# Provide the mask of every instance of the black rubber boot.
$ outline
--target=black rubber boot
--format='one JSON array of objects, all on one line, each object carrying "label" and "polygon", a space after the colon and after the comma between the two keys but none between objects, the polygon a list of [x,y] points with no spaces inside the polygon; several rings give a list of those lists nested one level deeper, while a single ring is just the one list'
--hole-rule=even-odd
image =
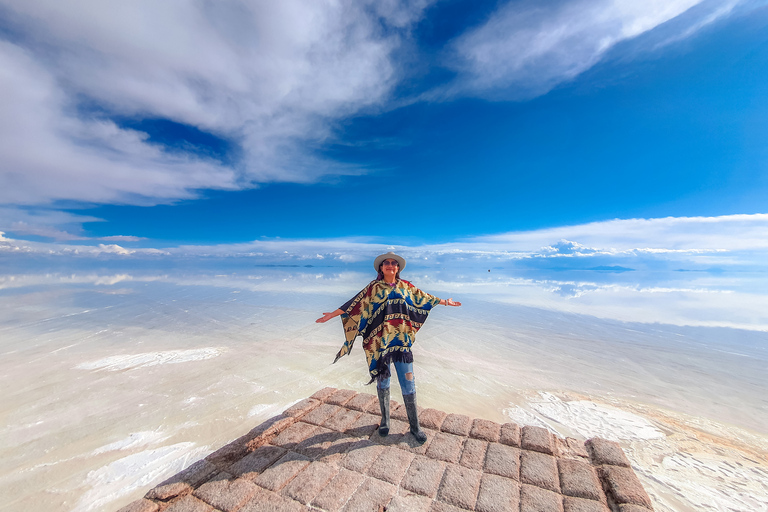
[{"label": "black rubber boot", "polygon": [[382,417],[378,432],[381,437],[385,437],[388,435],[390,426],[390,389],[377,389]]},{"label": "black rubber boot", "polygon": [[411,433],[419,444],[423,444],[427,439],[426,434],[421,430],[419,425],[415,393],[410,395],[403,395],[404,402],[408,418]]}]

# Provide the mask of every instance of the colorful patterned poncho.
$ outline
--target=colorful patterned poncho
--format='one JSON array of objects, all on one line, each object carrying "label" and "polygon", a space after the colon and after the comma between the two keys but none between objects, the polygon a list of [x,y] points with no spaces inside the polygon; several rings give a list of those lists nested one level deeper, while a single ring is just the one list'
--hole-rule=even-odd
[{"label": "colorful patterned poncho", "polygon": [[363,345],[372,382],[390,377],[389,362],[413,362],[411,348],[415,340],[415,335],[425,321],[432,307],[438,304],[441,299],[423,292],[406,280],[398,280],[394,286],[382,280],[374,280],[350,301],[340,308],[345,312],[341,316],[346,337],[346,341],[336,356],[334,362],[351,351],[357,335],[363,336]]}]

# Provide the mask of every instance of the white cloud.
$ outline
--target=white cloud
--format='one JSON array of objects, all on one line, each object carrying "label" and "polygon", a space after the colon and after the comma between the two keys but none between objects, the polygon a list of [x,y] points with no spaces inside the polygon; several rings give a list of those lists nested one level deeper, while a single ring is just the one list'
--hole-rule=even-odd
[{"label": "white cloud", "polygon": [[545,3],[527,0],[520,2],[509,2],[502,6],[482,25],[458,38],[454,45],[456,59],[452,64],[460,74],[453,93],[520,99],[533,97],[546,93],[558,84],[569,80],[595,65],[616,44],[652,30],[698,5],[707,4],[707,9],[674,37],[680,38],[689,36],[702,27],[729,13],[738,0],[727,2],[730,8],[724,8],[719,1],[710,10],[709,3],[702,0],[651,0],[640,2],[633,0],[580,0]]},{"label": "white cloud", "polygon": [[[314,150],[331,136],[336,120],[382,103],[399,77],[393,56],[428,3],[289,0],[284,1],[172,2],[121,2],[0,0],[7,26],[12,26],[13,40],[0,41],[0,156],[0,203],[33,205],[61,199],[97,202],[149,204],[193,196],[196,189],[234,189],[268,181],[311,181],[326,173],[353,173],[361,171],[317,157]],[[162,118],[189,125],[242,145],[243,159],[235,168],[201,157],[167,152],[148,141],[145,133],[122,128],[98,115],[85,113],[91,105],[131,118]]]}]

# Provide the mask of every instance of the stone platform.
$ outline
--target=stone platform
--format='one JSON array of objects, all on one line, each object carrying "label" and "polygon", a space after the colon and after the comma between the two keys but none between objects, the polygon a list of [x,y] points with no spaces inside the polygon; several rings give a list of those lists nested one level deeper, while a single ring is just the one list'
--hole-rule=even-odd
[{"label": "stone platform", "polygon": [[145,497],[126,506],[119,512],[202,512],[311,511],[550,512],[649,512],[653,505],[618,444],[595,437],[585,443],[571,438],[562,439],[539,427],[504,424],[431,409],[420,409],[420,420],[429,440],[418,446],[409,431],[404,406],[392,401],[390,435],[383,438],[376,433],[380,416],[377,396],[343,389],[324,388],[149,491]]}]

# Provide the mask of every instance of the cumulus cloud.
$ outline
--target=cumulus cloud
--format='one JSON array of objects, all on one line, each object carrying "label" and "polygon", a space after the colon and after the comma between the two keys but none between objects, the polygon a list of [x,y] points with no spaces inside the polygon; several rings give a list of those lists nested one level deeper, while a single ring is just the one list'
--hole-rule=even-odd
[{"label": "cumulus cloud", "polygon": [[[0,0],[4,29],[0,34],[0,159],[0,203],[19,205],[42,204],[62,199],[103,203],[149,204],[194,196],[198,189],[236,189],[270,181],[310,182],[327,173],[355,173],[361,170],[325,160],[314,151],[332,136],[336,120],[383,102],[399,76],[392,56],[401,46],[411,25],[420,17],[428,2],[372,1],[317,2],[312,0],[199,2],[74,2]],[[167,151],[141,131],[129,129],[115,121],[119,117],[133,119],[164,119],[194,127],[242,147],[242,159],[230,167],[214,159],[188,153]]]},{"label": "cumulus cloud", "polygon": [[560,83],[570,80],[598,63],[609,50],[617,44],[652,30],[701,4],[704,8],[672,37],[680,38],[689,36],[704,26],[729,13],[739,1],[711,2],[704,0],[651,0],[640,2],[633,0],[580,0],[545,2],[526,0],[519,2],[509,2],[502,6],[482,25],[468,32],[455,41],[453,66],[459,74],[458,82],[453,87],[454,94],[477,94],[483,96],[525,99],[544,94]]}]

